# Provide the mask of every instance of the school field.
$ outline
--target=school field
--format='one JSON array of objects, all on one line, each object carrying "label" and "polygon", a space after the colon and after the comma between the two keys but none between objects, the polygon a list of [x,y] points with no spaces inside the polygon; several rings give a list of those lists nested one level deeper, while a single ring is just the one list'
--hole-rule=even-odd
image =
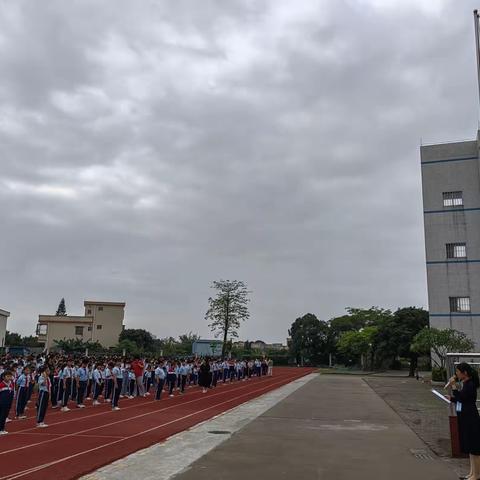
[{"label": "school field", "polygon": [[112,411],[109,404],[93,407],[89,401],[86,409],[73,409],[67,413],[49,409],[45,421],[50,427],[41,430],[35,427],[34,398],[27,413],[30,418],[23,420],[15,420],[7,424],[9,434],[0,438],[0,480],[29,479],[43,480],[57,478],[64,480],[77,478],[139,450],[158,443],[193,426],[311,373],[312,369],[276,367],[273,377],[254,378],[249,381],[223,384],[203,395],[199,387],[189,388],[183,396],[177,395],[172,399],[165,395],[158,402],[149,397],[130,400],[122,399],[119,411]]}]

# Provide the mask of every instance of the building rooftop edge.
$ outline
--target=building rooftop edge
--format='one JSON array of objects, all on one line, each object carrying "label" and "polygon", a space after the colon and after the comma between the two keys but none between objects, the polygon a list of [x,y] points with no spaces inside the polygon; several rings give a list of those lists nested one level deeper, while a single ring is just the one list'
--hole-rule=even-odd
[{"label": "building rooftop edge", "polygon": [[69,316],[44,315],[40,314],[39,317],[39,322],[44,321],[50,321],[60,323],[75,323],[73,322],[80,323],[78,322],[92,323],[94,318],[93,316]]},{"label": "building rooftop edge", "polygon": [[0,309],[0,315],[4,316],[8,316],[6,317],[10,316],[10,312],[6,311],[7,310]]},{"label": "building rooftop edge", "polygon": [[121,306],[125,307],[127,303],[123,302],[117,302],[97,301],[86,301],[88,300],[84,301],[84,306],[91,305],[97,305],[104,306],[102,305],[109,306]]}]

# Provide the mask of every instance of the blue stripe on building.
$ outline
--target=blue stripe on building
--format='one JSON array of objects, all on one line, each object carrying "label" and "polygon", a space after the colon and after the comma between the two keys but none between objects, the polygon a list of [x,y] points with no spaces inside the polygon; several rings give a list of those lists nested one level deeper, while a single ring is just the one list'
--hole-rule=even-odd
[{"label": "blue stripe on building", "polygon": [[441,163],[457,162],[462,161],[474,160],[478,160],[478,157],[474,156],[475,157],[463,157],[447,159],[436,160],[428,161],[421,162],[421,165],[425,165]]},{"label": "blue stripe on building", "polygon": [[433,214],[440,213],[457,212],[476,211],[480,211],[480,207],[476,207],[474,208],[458,208],[452,209],[432,210],[426,210],[425,209],[424,214]]},{"label": "blue stripe on building", "polygon": [[427,265],[444,264],[448,264],[453,263],[451,264],[466,263],[480,263],[480,259],[476,259],[468,260],[470,259],[466,259],[462,260],[453,260],[433,261],[427,261],[426,263]]}]

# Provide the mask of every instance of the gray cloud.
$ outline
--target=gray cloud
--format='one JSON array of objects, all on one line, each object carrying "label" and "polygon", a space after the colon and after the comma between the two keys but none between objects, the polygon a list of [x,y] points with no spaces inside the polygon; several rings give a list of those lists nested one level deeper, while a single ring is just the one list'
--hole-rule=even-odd
[{"label": "gray cloud", "polygon": [[311,310],[324,320],[343,312],[344,306],[386,306],[426,305],[426,292],[419,157],[420,142],[474,137],[477,123],[477,97],[471,13],[475,2],[361,1],[179,1],[174,4],[149,1],[104,3],[57,0],[45,3],[27,1],[5,4],[0,12],[0,210],[1,221],[0,306],[12,311],[10,329],[32,333],[38,313],[51,313],[64,295],[70,312],[80,314],[83,298],[127,301],[127,325],[147,328],[159,336],[176,335],[191,330],[209,336],[204,316],[211,280],[234,277],[246,281],[252,291],[251,320],[241,328],[243,338],[284,341],[290,324],[299,315]]}]

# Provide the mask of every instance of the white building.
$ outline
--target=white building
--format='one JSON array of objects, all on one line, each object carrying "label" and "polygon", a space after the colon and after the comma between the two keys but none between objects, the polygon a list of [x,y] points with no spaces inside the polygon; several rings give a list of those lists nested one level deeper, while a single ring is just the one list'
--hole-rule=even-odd
[{"label": "white building", "polygon": [[10,312],[0,309],[0,347],[4,347],[5,345],[5,339],[7,327],[7,320],[10,315]]}]

